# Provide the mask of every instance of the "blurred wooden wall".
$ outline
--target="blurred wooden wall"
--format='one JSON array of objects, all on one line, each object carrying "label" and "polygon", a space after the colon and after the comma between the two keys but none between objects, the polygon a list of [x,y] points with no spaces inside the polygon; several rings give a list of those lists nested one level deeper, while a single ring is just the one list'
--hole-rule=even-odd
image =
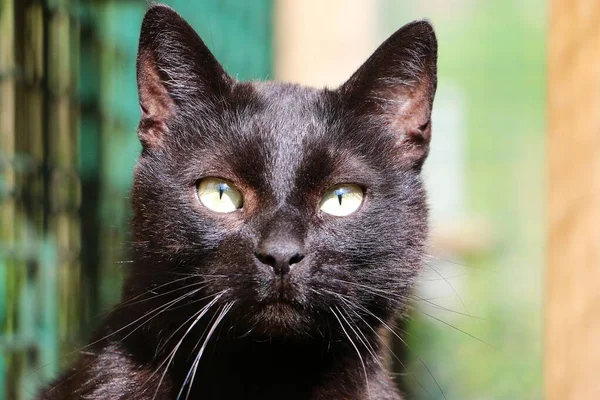
[{"label": "blurred wooden wall", "polygon": [[546,294],[546,399],[551,400],[587,400],[600,399],[600,0],[552,0],[550,4],[550,18],[548,48],[548,228]]},{"label": "blurred wooden wall", "polygon": [[313,0],[291,1],[280,0],[275,2],[274,34],[275,42],[274,78],[280,81],[292,82],[317,87],[325,86],[335,88],[349,78],[370,55],[378,45],[376,37],[378,26],[378,1],[348,0]]}]

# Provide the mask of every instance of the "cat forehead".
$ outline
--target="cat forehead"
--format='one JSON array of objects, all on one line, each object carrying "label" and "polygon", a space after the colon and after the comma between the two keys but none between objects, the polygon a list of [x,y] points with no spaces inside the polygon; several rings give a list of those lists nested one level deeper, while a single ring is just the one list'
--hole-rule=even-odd
[{"label": "cat forehead", "polygon": [[[259,146],[263,154],[272,156],[296,166],[302,160],[310,165],[332,163],[335,167],[348,163],[356,165],[368,161],[378,164],[393,162],[390,152],[394,147],[397,139],[394,135],[390,135],[380,122],[364,118],[348,109],[339,92],[334,90],[312,88],[295,84],[274,82],[246,83],[243,98],[238,109],[242,112],[233,112],[238,116],[238,129],[229,133],[229,138],[238,148],[242,142],[246,146]],[[289,171],[292,166],[282,166]],[[255,106],[248,106],[249,102]]]},{"label": "cat forehead", "polygon": [[298,175],[304,176],[317,171],[322,174],[333,173],[340,161],[334,149],[340,146],[334,115],[335,105],[326,91],[292,84],[269,82],[242,83],[238,97],[234,102],[234,124],[236,128],[224,126],[230,130],[227,141],[233,160],[238,166],[235,170],[242,178],[255,179],[258,173],[264,178],[262,184],[271,187],[284,196],[282,189],[296,187]]},{"label": "cat forehead", "polygon": [[[251,83],[241,83],[239,88],[233,90],[232,107],[227,111],[221,126],[231,147],[243,150],[252,147],[261,147],[258,153],[271,156],[282,156],[290,163],[294,163],[293,158],[298,158],[312,147],[338,147],[342,138],[340,134],[339,106],[330,92],[293,84],[270,82],[255,82]],[[298,157],[290,157],[293,153]]]},{"label": "cat forehead", "polygon": [[[333,122],[336,109],[335,98],[330,91],[302,86],[296,84],[273,82],[254,82],[245,84],[250,89],[245,91],[247,101],[254,102],[257,106],[252,113],[246,116],[264,124],[279,128],[290,127],[301,128],[308,125],[327,125]],[[295,135],[303,135],[304,131],[299,131]]]}]

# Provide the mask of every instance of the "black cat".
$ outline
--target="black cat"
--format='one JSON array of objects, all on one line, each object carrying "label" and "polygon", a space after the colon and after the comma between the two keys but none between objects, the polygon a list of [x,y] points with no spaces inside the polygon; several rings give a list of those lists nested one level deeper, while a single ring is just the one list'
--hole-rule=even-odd
[{"label": "black cat", "polygon": [[142,26],[137,65],[141,115],[138,135],[144,147],[135,170],[133,193],[134,263],[124,291],[124,300],[102,324],[93,343],[81,351],[81,358],[61,379],[43,393],[40,399],[401,399],[383,363],[387,348],[382,335],[403,308],[422,261],[427,233],[427,207],[420,171],[429,149],[431,109],[436,87],[437,42],[430,23],[422,21],[408,24],[391,36],[344,85],[335,90],[319,90],[291,84],[264,82],[239,82],[229,77],[191,27],[169,7],[153,5],[146,14]]}]

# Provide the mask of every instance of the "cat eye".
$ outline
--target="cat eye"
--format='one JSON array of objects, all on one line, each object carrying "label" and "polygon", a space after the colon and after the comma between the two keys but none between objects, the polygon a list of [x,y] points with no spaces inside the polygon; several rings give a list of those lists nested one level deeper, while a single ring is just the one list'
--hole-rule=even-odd
[{"label": "cat eye", "polygon": [[216,178],[204,178],[199,182],[197,190],[198,197],[202,204],[212,211],[220,213],[229,213],[241,208],[243,204],[243,199],[240,192],[232,183],[222,179]]},{"label": "cat eye", "polygon": [[357,185],[339,185],[328,190],[323,197],[320,203],[320,210],[328,214],[335,216],[346,216],[351,214],[358,210],[362,203],[364,195],[361,187]]}]

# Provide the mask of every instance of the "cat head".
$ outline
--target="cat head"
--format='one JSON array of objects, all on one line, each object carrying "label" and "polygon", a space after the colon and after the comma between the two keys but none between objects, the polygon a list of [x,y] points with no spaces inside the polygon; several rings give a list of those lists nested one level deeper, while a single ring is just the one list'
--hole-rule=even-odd
[{"label": "cat head", "polygon": [[340,317],[375,321],[388,319],[403,303],[421,264],[427,233],[427,207],[420,171],[428,152],[431,134],[431,111],[436,85],[437,42],[431,25],[423,20],[404,26],[383,43],[347,82],[335,90],[309,88],[291,84],[267,82],[238,82],[227,74],[192,28],[169,7],[153,5],[146,14],[142,26],[137,65],[141,118],[138,133],[143,149],[135,171],[133,194],[135,259],[129,290],[142,292],[179,279],[196,298],[216,298],[215,307],[229,303],[237,325],[265,335],[293,335],[320,331]]}]

